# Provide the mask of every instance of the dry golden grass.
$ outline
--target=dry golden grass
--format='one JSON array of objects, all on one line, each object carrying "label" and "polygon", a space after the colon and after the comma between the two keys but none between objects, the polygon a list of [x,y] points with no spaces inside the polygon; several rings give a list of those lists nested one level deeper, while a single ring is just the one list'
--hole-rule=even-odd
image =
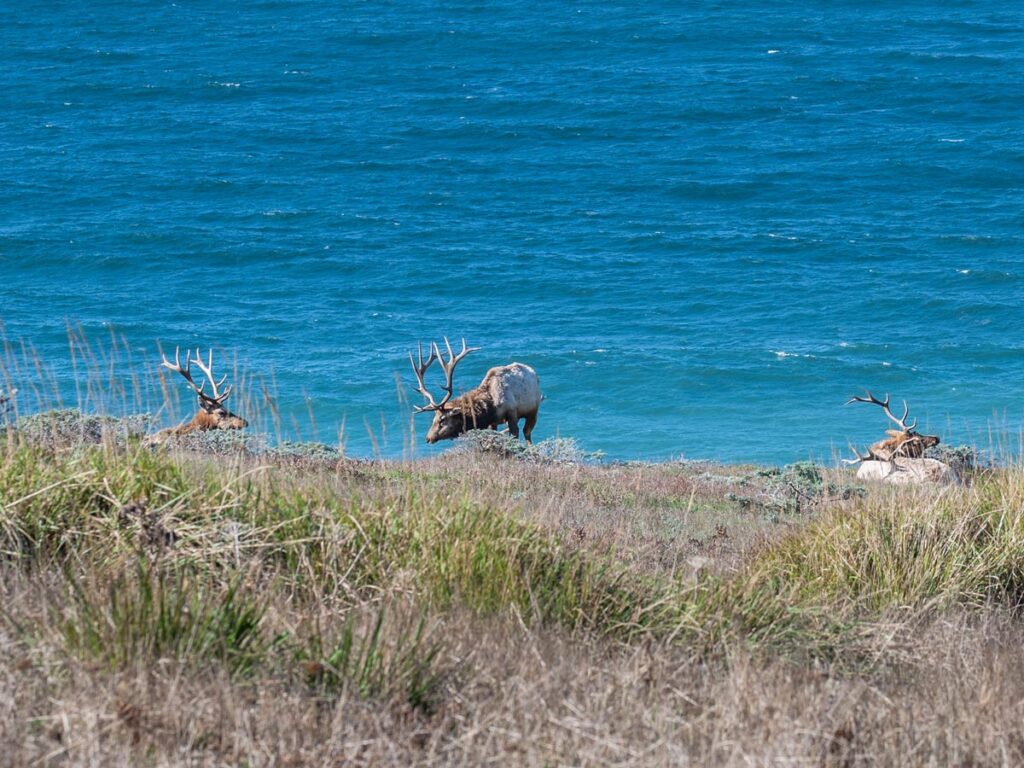
[{"label": "dry golden grass", "polygon": [[914,663],[852,675],[832,675],[828,669],[759,656],[737,647],[713,663],[697,661],[683,649],[652,644],[626,648],[524,628],[508,621],[481,626],[471,618],[450,616],[446,621],[447,661],[457,667],[444,683],[435,712],[414,712],[401,698],[366,698],[350,688],[326,698],[276,677],[241,681],[218,669],[186,674],[172,665],[137,664],[110,672],[54,659],[25,657],[4,647],[0,724],[5,764],[200,765],[325,765],[347,761],[364,765],[476,765],[492,763],[530,765],[1017,765],[1024,759],[1022,728],[1024,677],[1019,664],[1019,630],[998,617],[950,617],[904,639],[914,645]]},{"label": "dry golden grass", "polygon": [[135,442],[88,446],[26,440],[12,433],[0,449],[0,763],[12,765],[876,765],[1014,765],[1024,763],[1024,688],[1017,609],[1024,579],[1024,471],[1000,470],[970,486],[943,489],[877,488],[851,495],[846,474],[825,471],[816,484],[755,469],[684,464],[604,466],[542,463],[463,452],[413,464],[339,462],[144,450]]}]

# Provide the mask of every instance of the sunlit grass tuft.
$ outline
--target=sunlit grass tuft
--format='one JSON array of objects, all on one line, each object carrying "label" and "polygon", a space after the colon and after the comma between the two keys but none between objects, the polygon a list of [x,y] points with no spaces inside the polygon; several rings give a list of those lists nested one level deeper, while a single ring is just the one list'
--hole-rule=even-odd
[{"label": "sunlit grass tuft", "polygon": [[92,575],[82,578],[67,572],[70,597],[62,612],[62,624],[67,647],[73,652],[98,658],[116,669],[143,662],[155,664],[163,659],[194,666],[222,664],[233,673],[251,670],[267,653],[268,641],[261,629],[265,606],[257,596],[242,590],[237,579],[219,582],[184,564],[170,567],[139,558],[134,566],[113,577],[107,572],[101,580]]}]

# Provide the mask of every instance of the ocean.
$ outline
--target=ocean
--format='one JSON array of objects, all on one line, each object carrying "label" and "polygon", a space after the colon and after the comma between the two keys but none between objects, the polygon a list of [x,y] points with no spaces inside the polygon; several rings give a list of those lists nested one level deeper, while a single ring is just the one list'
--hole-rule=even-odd
[{"label": "ocean", "polygon": [[462,339],[482,348],[459,365],[456,388],[474,386],[489,367],[516,360],[536,368],[546,396],[534,438],[564,437],[617,460],[690,458],[780,464],[807,458],[830,461],[881,437],[887,421],[878,409],[843,402],[866,389],[907,401],[920,426],[951,443],[1017,450],[1024,420],[1024,19],[1015,5],[1001,2],[807,3],[783,2],[642,3],[283,2],[14,2],[0,6],[0,320],[9,343],[29,343],[53,372],[54,384],[73,403],[79,373],[69,359],[68,323],[99,343],[114,332],[141,362],[124,375],[156,379],[159,346],[215,347],[220,357],[273,379],[279,410],[300,439],[343,440],[350,455],[430,455],[441,449],[423,444],[428,416],[411,417],[416,396],[407,355],[419,340]]}]

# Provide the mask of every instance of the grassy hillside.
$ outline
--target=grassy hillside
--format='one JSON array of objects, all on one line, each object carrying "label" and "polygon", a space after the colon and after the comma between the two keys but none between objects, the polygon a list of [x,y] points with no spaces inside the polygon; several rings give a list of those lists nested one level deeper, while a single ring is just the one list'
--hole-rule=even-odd
[{"label": "grassy hillside", "polygon": [[488,435],[437,459],[411,463],[354,462],[321,447],[238,451],[244,444],[206,436],[151,451],[123,434],[122,423],[53,418],[7,431],[0,449],[0,590],[0,759],[8,764],[319,765],[349,760],[357,764],[693,765],[998,765],[1024,762],[1024,688],[1017,611],[1024,585],[1024,473],[1015,468],[976,473],[969,485],[943,488],[860,488],[849,475],[802,463],[780,470],[687,463],[608,465],[584,462],[571,445],[552,443],[530,452]]}]

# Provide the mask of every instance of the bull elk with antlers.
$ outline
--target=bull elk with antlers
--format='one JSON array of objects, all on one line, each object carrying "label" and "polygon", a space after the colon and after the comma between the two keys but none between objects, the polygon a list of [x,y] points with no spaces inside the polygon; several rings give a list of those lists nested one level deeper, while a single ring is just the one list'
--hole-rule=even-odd
[{"label": "bull elk with antlers", "polygon": [[[177,347],[173,364],[163,355],[162,365],[172,371],[181,375],[188,383],[197,396],[200,410],[191,421],[172,428],[163,429],[148,438],[146,442],[150,444],[160,443],[168,437],[181,435],[196,431],[203,431],[217,429],[241,429],[247,426],[247,421],[227,410],[224,404],[231,392],[232,385],[221,391],[227,376],[223,376],[218,382],[212,371],[213,365],[213,353],[211,349],[205,365],[198,347],[194,359],[188,350],[184,367],[180,364],[180,351]],[[191,367],[193,362],[204,375],[204,379],[200,384],[196,383],[191,374]],[[211,384],[211,390],[208,394],[205,389],[207,383]]]},{"label": "bull elk with antlers", "polygon": [[[527,443],[532,443],[531,437],[543,396],[537,374],[530,366],[516,362],[489,369],[478,386],[453,400],[453,376],[457,364],[477,348],[467,348],[463,339],[461,352],[455,355],[447,338],[444,339],[447,355],[445,360],[436,342],[430,344],[428,357],[424,362],[422,345],[418,345],[418,362],[413,360],[411,351],[409,357],[418,385],[417,391],[427,399],[427,405],[415,407],[415,413],[434,412],[434,419],[426,436],[427,443],[454,438],[471,429],[496,429],[501,422],[507,424],[509,432],[515,438],[519,437],[518,420],[525,419],[523,433]],[[445,376],[444,395],[440,402],[435,402],[424,382],[424,375],[435,360],[439,361]]]},{"label": "bull elk with antlers", "polygon": [[926,449],[939,444],[940,438],[934,435],[923,435],[915,431],[917,420],[908,425],[909,407],[905,400],[903,416],[899,419],[889,410],[890,398],[887,393],[884,401],[876,399],[869,391],[865,391],[866,397],[853,396],[846,404],[857,402],[867,403],[881,407],[889,419],[899,426],[899,430],[893,429],[885,430],[889,438],[877,442],[870,446],[866,455],[862,455],[854,448],[857,458],[846,462],[851,463],[871,461],[891,462],[898,458],[922,458]]}]

